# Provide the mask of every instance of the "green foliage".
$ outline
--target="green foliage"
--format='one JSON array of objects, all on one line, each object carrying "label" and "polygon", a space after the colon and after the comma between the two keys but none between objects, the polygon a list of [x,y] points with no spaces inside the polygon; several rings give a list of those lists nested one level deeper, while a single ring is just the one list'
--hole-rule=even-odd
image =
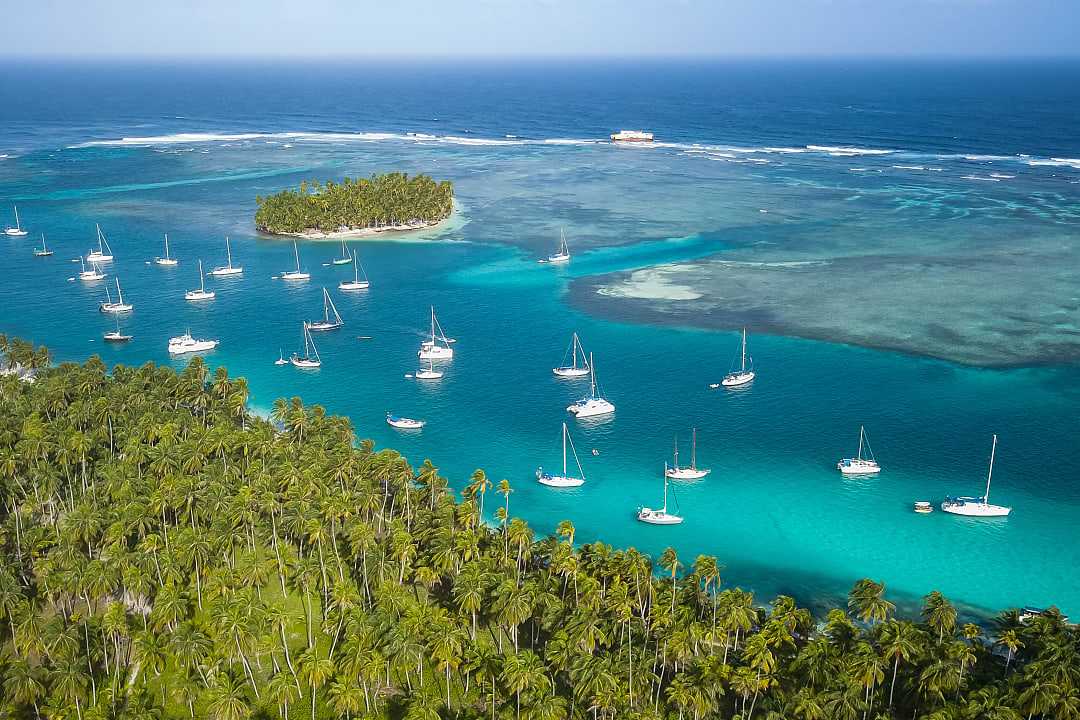
[{"label": "green foliage", "polygon": [[[991,639],[975,625],[958,625],[955,608],[939,593],[928,594],[921,619],[897,619],[880,582],[856,582],[846,609],[834,608],[821,625],[787,596],[757,608],[750,592],[722,586],[721,567],[711,556],[686,560],[670,549],[657,560],[596,542],[575,548],[569,522],[542,540],[510,513],[512,488],[477,471],[458,500],[430,461],[415,469],[399,454],[356,441],[349,422],[293,399],[276,401],[270,420],[246,413],[247,384],[195,358],[182,373],[151,365],[107,368],[96,358],[39,372],[33,384],[8,375],[0,385],[0,717],[220,719],[483,718],[717,718],[814,720],[888,718],[1076,718],[1080,712],[1080,634],[1056,612],[1022,623],[1015,611],[1001,615]],[[487,492],[504,520],[492,528],[480,521]],[[7,342],[29,358],[44,352]]]},{"label": "green foliage", "polygon": [[255,224],[259,230],[272,233],[298,233],[308,231],[333,232],[345,229],[377,228],[410,224],[425,224],[437,222],[450,216],[453,204],[453,187],[450,181],[437,182],[423,174],[410,177],[402,173],[388,173],[367,178],[345,178],[341,183],[312,181],[310,185],[302,183],[297,191],[287,190],[268,197],[258,197]]}]

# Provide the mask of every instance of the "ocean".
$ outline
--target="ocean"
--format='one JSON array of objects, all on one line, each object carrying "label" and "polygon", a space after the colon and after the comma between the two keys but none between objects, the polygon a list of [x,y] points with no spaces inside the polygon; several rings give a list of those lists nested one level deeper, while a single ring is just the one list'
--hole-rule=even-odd
[{"label": "ocean", "polygon": [[[0,237],[8,280],[0,294],[0,331],[50,345],[58,359],[185,365],[165,352],[168,338],[187,330],[222,342],[206,359],[250,380],[253,408],[267,412],[275,398],[296,396],[351,418],[359,436],[402,451],[415,465],[429,457],[458,488],[476,467],[512,484],[510,509],[543,534],[569,518],[580,541],[635,547],[655,557],[669,545],[688,563],[700,552],[718,556],[726,583],[752,589],[762,603],[783,592],[819,610],[837,601],[862,576],[886,582],[889,595],[907,611],[936,588],[976,616],[1031,603],[1080,614],[1078,432],[1080,314],[1080,64],[1061,62],[739,61],[357,62],[6,62],[0,72],[0,223],[11,223],[16,203],[27,238]],[[310,180],[388,172],[422,172],[455,182],[458,211],[443,227],[398,237],[352,242],[373,285],[365,294],[335,291],[352,266],[329,266],[339,244],[302,240],[298,250],[312,281],[288,285],[271,277],[294,263],[292,243],[253,231],[254,198]],[[635,522],[635,510],[662,502],[662,472],[678,433],[685,461],[691,426],[698,428],[698,463],[713,470],[705,480],[672,484],[683,525],[656,528]],[[575,330],[595,357],[599,384],[618,411],[606,420],[575,421],[564,411],[589,385],[552,376]],[[912,513],[912,501],[982,493],[993,433],[1000,437],[991,500],[1014,507],[1009,518],[982,520]],[[423,383],[410,378],[432,304],[457,350],[443,380]],[[314,337],[325,364],[315,372],[273,365],[301,345],[301,322],[321,314],[325,286],[347,325]],[[558,467],[563,422],[567,420],[588,482],[576,490],[538,486],[535,467]],[[122,347],[100,341],[114,321],[97,310],[106,284],[118,277],[134,311],[121,325],[136,338]],[[117,256],[105,284],[71,282],[97,223]],[[227,234],[243,277],[207,281],[218,297],[206,304],[186,303],[182,293],[198,285],[196,262],[223,264]],[[745,324],[758,378],[741,392],[710,389],[731,366]],[[834,464],[854,452],[862,425],[884,470],[877,478],[844,479]],[[644,128],[658,137],[652,147],[613,147],[606,135],[619,128]],[[565,230],[574,258],[567,268],[538,265]],[[426,419],[422,433],[402,433],[384,424],[387,411]],[[155,266],[166,232],[178,267]],[[54,257],[33,257],[43,231]]]}]

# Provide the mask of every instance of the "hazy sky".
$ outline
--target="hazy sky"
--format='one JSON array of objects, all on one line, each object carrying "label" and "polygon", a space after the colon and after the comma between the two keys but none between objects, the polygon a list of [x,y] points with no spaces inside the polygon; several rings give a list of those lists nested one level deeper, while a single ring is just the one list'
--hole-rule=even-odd
[{"label": "hazy sky", "polygon": [[165,56],[386,55],[917,55],[1080,55],[1080,0],[165,0],[10,0],[4,4],[1,55],[161,55]]}]

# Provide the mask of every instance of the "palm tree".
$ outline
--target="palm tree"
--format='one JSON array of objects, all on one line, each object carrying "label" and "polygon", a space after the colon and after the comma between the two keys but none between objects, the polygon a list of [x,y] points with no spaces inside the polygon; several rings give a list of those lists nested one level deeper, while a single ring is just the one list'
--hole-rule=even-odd
[{"label": "palm tree", "polygon": [[848,605],[849,609],[861,620],[872,624],[884,621],[895,609],[895,605],[884,598],[885,585],[868,579],[864,579],[857,581],[849,594]]},{"label": "palm tree", "polygon": [[326,683],[335,672],[335,663],[329,658],[320,656],[317,645],[309,648],[298,657],[299,674],[306,682],[308,686],[311,706],[311,717],[315,718],[316,691]]},{"label": "palm tree", "polygon": [[955,608],[939,591],[933,591],[924,598],[923,616],[932,629],[938,633],[938,644],[942,642],[946,632],[951,633],[955,628],[957,613]]},{"label": "palm tree", "polygon": [[524,650],[508,656],[505,661],[502,673],[502,680],[515,695],[516,703],[516,716],[520,719],[521,707],[521,692],[535,690],[548,685],[548,679],[544,665],[538,656],[530,650]]}]

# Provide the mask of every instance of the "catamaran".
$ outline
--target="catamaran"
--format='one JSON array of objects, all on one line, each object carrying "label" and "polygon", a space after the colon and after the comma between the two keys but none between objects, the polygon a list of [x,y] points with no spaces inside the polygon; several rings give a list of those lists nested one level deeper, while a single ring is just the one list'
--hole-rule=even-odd
[{"label": "catamaran", "polygon": [[42,232],[41,236],[42,242],[42,247],[39,249],[35,248],[33,252],[35,257],[45,257],[53,255],[53,251],[48,249],[46,243],[44,234]]},{"label": "catamaran", "polygon": [[207,351],[212,350],[218,346],[219,340],[212,340],[196,339],[191,336],[190,331],[182,335],[170,338],[168,346],[168,353],[175,355]]},{"label": "catamaran", "polygon": [[354,268],[354,281],[341,281],[338,286],[340,291],[352,291],[365,290],[369,288],[370,284],[364,271],[365,276],[364,280],[359,280],[359,275],[363,270],[354,251],[352,257]]},{"label": "catamaran", "polygon": [[296,265],[295,270],[284,271],[279,275],[280,279],[290,281],[305,281],[310,279],[310,273],[301,270],[298,253],[298,249],[296,241],[294,241],[294,253]]},{"label": "catamaran", "polygon": [[710,469],[699,469],[696,465],[696,428],[692,428],[692,441],[691,462],[689,467],[679,467],[678,436],[675,435],[673,464],[669,467],[665,467],[665,473],[668,478],[679,480],[695,480],[700,479],[706,476],[710,473]]},{"label": "catamaran", "polygon": [[592,352],[589,356],[590,384],[590,394],[567,407],[567,411],[579,418],[594,417],[614,413],[616,407],[610,402],[598,394],[597,387],[594,362]]},{"label": "catamaran", "polygon": [[435,370],[433,367],[433,363],[430,359],[426,368],[421,368],[415,371],[414,376],[416,379],[429,380],[441,379],[444,375],[443,371]]},{"label": "catamaran", "polygon": [[553,264],[564,264],[569,262],[571,258],[566,241],[564,230],[560,230],[560,244],[557,253],[551,255],[546,258],[538,261],[542,263]]},{"label": "catamaran", "polygon": [[5,229],[5,234],[14,237],[20,237],[25,236],[28,234],[26,230],[22,229],[17,209],[17,206],[13,206],[16,222],[15,226],[10,226]]},{"label": "catamaran", "polygon": [[[875,459],[863,426],[860,426],[860,431],[858,451],[856,458],[845,458],[840,460],[837,465],[837,470],[846,475],[866,475],[879,473],[881,468]],[[863,457],[864,447],[868,457]]]},{"label": "catamaran", "polygon": [[391,413],[387,413],[386,420],[387,424],[394,428],[403,429],[422,429],[426,423],[425,421],[395,415]]},{"label": "catamaran", "polygon": [[324,320],[318,321],[306,322],[306,327],[311,331],[327,331],[337,329],[345,325],[326,289],[323,287]]},{"label": "catamaran", "polygon": [[436,317],[433,306],[431,306],[431,339],[423,341],[417,355],[422,360],[448,360],[453,358],[454,349],[450,346],[451,342],[445,335]]},{"label": "catamaran", "polygon": [[209,291],[205,290],[203,267],[201,259],[198,261],[199,269],[200,288],[197,290],[191,290],[185,293],[185,300],[192,301],[202,301],[212,299],[217,295],[214,290]]},{"label": "catamaran", "polygon": [[720,383],[725,387],[736,387],[748,384],[755,379],[755,375],[752,358],[747,354],[747,336],[746,329],[744,326],[742,333],[740,360],[740,365],[739,369],[728,373]]},{"label": "catamaran", "polygon": [[164,235],[164,256],[155,258],[154,263],[160,266],[176,266],[179,262],[170,256],[168,236],[166,232]]},{"label": "catamaran", "polygon": [[682,517],[668,512],[668,486],[667,467],[665,464],[664,485],[664,502],[662,508],[658,509],[653,509],[646,507],[639,507],[637,515],[637,519],[642,522],[658,525],[671,525],[680,524],[684,521]]},{"label": "catamaran", "polygon": [[[565,421],[562,425],[562,475],[554,475],[545,472],[541,466],[536,469],[536,478],[539,483],[552,487],[577,487],[584,484],[584,474],[571,438]],[[567,446],[568,442],[578,469],[578,476],[569,476],[567,472]]]},{"label": "catamaran", "polygon": [[948,497],[941,503],[941,509],[945,512],[953,514],[975,517],[997,517],[1008,516],[1011,511],[1011,507],[988,504],[989,495],[998,435],[994,434],[986,487],[984,495],[980,497]]},{"label": "catamaran", "polygon": [[86,270],[86,265],[83,258],[80,256],[80,261],[81,269],[78,278],[84,281],[101,281],[106,275],[100,271],[100,269],[96,263],[91,263],[90,270]]},{"label": "catamaran", "polygon": [[86,257],[87,261],[94,262],[112,262],[114,258],[112,251],[99,225],[96,225],[97,240],[98,244],[97,250],[90,250]]},{"label": "catamaran", "polygon": [[[572,337],[572,341],[564,356],[563,365],[552,369],[553,374],[558,377],[567,378],[573,378],[582,377],[590,374],[590,366],[584,350],[577,333],[575,332]],[[568,355],[570,356],[571,364],[565,364]],[[578,360],[579,354],[581,359],[581,364],[579,365]]]},{"label": "catamaran", "polygon": [[343,239],[341,244],[342,256],[332,260],[332,265],[345,265],[353,262],[354,260],[353,256],[349,253],[345,240]]},{"label": "catamaran", "polygon": [[303,333],[305,345],[304,352],[304,356],[299,356],[296,352],[291,356],[290,363],[297,368],[306,369],[312,369],[321,367],[321,359],[310,334],[308,325],[304,322],[303,329]]},{"label": "catamaran", "polygon": [[119,314],[116,317],[116,328],[115,330],[104,333],[103,338],[104,342],[117,343],[128,342],[134,337],[129,334],[125,334],[121,331],[119,321]]},{"label": "catamaran", "polygon": [[232,262],[230,241],[228,236],[226,236],[227,262],[226,266],[218,266],[211,270],[208,275],[216,277],[225,277],[243,274],[243,266],[234,266]]},{"label": "catamaran", "polygon": [[101,312],[106,313],[125,313],[130,312],[133,308],[132,304],[125,303],[122,294],[118,278],[115,278],[118,295],[118,302],[113,302],[106,286],[107,299],[106,302],[101,303],[99,307]]}]

